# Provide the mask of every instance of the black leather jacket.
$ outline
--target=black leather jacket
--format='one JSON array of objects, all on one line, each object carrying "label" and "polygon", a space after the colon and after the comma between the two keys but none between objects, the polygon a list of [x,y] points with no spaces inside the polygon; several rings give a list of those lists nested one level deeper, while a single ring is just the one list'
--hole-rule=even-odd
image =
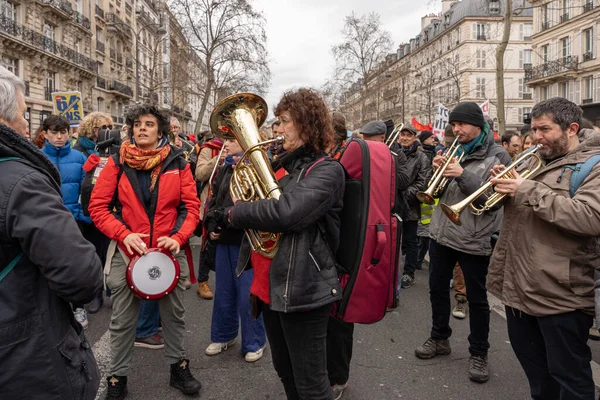
[{"label": "black leather jacket", "polygon": [[[289,174],[279,182],[284,193],[278,200],[272,199],[248,203],[239,203],[231,209],[230,220],[234,227],[244,229],[256,229],[267,232],[282,232],[278,250],[272,261],[270,269],[270,310],[281,312],[293,312],[310,310],[341,299],[341,292],[334,255],[339,244],[340,212],[342,207],[345,182],[345,174],[341,165],[328,157],[314,165],[307,175],[307,170],[315,161],[326,156],[312,153],[303,147],[282,157],[279,161]],[[238,274],[250,267],[250,248],[247,238],[243,240],[238,263]]]}]

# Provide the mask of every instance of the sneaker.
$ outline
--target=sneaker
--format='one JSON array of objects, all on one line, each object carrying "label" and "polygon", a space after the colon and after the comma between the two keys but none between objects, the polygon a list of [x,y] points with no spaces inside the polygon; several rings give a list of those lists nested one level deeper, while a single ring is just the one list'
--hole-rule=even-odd
[{"label": "sneaker", "polygon": [[164,340],[158,333],[146,338],[136,338],[134,345],[135,347],[139,347],[151,349],[164,349]]},{"label": "sneaker", "polygon": [[202,385],[191,373],[189,367],[189,359],[182,359],[176,363],[170,365],[170,386],[178,389],[187,395],[195,394],[201,389]]},{"label": "sneaker", "polygon": [[405,274],[404,274],[401,279],[401,288],[407,288],[411,287],[414,283],[414,278],[409,275]]},{"label": "sneaker", "polygon": [[125,399],[128,393],[127,386],[127,376],[120,376],[112,375],[107,378],[107,391],[105,399],[108,400],[121,400]]},{"label": "sneaker", "polygon": [[83,308],[78,308],[73,312],[74,314],[75,320],[81,325],[84,330],[86,330],[87,329],[89,324],[88,321],[85,309]]},{"label": "sneaker", "polygon": [[416,347],[415,354],[417,358],[424,359],[429,359],[433,358],[438,355],[449,355],[451,352],[451,348],[448,340],[436,340],[430,337],[422,346]]},{"label": "sneaker", "polygon": [[349,383],[344,383],[346,384],[340,385],[337,384],[332,387],[333,395],[334,400],[339,400],[342,398],[344,390],[347,388],[348,384]]},{"label": "sneaker", "polygon": [[470,380],[481,383],[486,383],[489,379],[489,372],[488,365],[487,356],[471,356],[469,362],[469,376]]},{"label": "sneaker", "polygon": [[597,341],[600,340],[600,331],[595,327],[591,327],[589,331],[589,339]]},{"label": "sneaker", "polygon": [[185,290],[189,290],[191,288],[191,284],[192,285],[190,280],[189,279],[185,279],[184,283],[185,289]]},{"label": "sneaker", "polygon": [[250,363],[255,362],[261,359],[263,355],[266,344],[258,350],[254,352],[248,352],[245,356],[245,361]]},{"label": "sneaker", "polygon": [[200,298],[204,299],[209,300],[213,299],[213,294],[209,286],[209,285],[208,281],[199,282],[197,289],[197,292],[200,297]]},{"label": "sneaker", "polygon": [[211,356],[216,355],[224,351],[229,350],[227,349],[235,344],[235,339],[232,340],[226,343],[214,343],[216,342],[210,343],[210,345],[205,349],[205,354]]},{"label": "sneaker", "polygon": [[465,301],[457,301],[456,305],[452,311],[452,314],[455,318],[460,319],[464,319],[466,316],[467,302]]},{"label": "sneaker", "polygon": [[88,312],[92,314],[94,314],[98,312],[101,308],[103,304],[103,290],[100,290],[96,295],[88,307]]}]

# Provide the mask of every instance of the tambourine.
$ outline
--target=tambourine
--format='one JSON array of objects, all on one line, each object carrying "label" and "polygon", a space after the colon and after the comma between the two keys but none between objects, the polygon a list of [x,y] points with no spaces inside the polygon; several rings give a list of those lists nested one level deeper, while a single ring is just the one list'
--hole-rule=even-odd
[{"label": "tambourine", "polygon": [[145,255],[133,257],[130,261],[127,268],[126,277],[127,283],[130,289],[138,296],[143,299],[150,300],[157,300],[167,295],[173,291],[177,285],[180,277],[180,267],[179,263],[172,253],[167,250],[158,248],[151,248]]}]

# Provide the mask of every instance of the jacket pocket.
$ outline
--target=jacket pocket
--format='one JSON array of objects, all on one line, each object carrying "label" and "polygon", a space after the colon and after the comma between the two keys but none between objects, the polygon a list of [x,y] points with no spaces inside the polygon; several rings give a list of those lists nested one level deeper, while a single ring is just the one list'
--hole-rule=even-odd
[{"label": "jacket pocket", "polygon": [[99,384],[99,373],[90,345],[85,336],[82,330],[78,335],[74,329],[69,329],[69,331],[57,348],[64,362],[65,370],[73,395],[73,399],[82,399],[95,398],[94,394]]}]

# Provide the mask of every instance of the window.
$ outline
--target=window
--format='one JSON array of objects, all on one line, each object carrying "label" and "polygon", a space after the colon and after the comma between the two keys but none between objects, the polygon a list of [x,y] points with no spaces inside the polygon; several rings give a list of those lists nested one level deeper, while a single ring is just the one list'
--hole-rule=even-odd
[{"label": "window", "polygon": [[547,63],[548,62],[549,54],[549,45],[545,45],[541,47],[541,54],[540,54],[543,63]]},{"label": "window", "polygon": [[477,68],[486,68],[486,51],[484,50],[477,50],[476,53],[476,64]]},{"label": "window", "polygon": [[473,39],[480,40],[486,40],[486,24],[482,23],[474,23],[473,26]]},{"label": "window", "polygon": [[55,91],[56,87],[56,73],[48,71],[46,71],[45,84],[45,99],[49,101],[51,100],[51,93]]},{"label": "window", "polygon": [[485,78],[476,78],[476,97],[479,98],[485,98],[485,87],[486,83],[485,82]]},{"label": "window", "polygon": [[583,42],[582,47],[583,57],[583,61],[588,61],[594,59],[594,43],[593,28],[589,28],[582,32],[582,38]]},{"label": "window", "polygon": [[47,38],[53,40],[55,39],[55,29],[53,25],[49,25],[51,24],[45,22],[43,26],[43,35]]},{"label": "window", "polygon": [[167,87],[166,86],[163,90],[163,104],[169,104],[169,88]]},{"label": "window", "polygon": [[560,41],[562,49],[562,58],[567,57],[571,55],[570,40],[570,38],[569,37],[565,37],[560,40]]},{"label": "window", "polygon": [[97,100],[97,111],[101,112],[105,112],[105,101],[102,97],[98,97]]},{"label": "window", "polygon": [[568,100],[569,94],[569,82],[567,81],[563,82],[562,81],[559,85],[559,96],[562,97],[567,98]]},{"label": "window", "polygon": [[540,99],[543,100],[547,100],[549,95],[549,87],[547,86],[540,88]]},{"label": "window", "polygon": [[583,103],[589,103],[593,102],[594,92],[594,80],[593,76],[589,76],[585,78],[584,79],[584,94]]},{"label": "window", "polygon": [[525,80],[523,79],[519,79],[519,98],[524,99],[532,99],[532,97],[531,88],[530,88],[525,84]]},{"label": "window", "polygon": [[500,4],[499,0],[490,0],[489,5],[489,10],[491,14],[499,14],[500,12]]},{"label": "window", "polygon": [[3,7],[2,17],[3,16],[8,19],[13,21],[17,21],[17,9],[14,3],[10,0],[3,2],[2,8]]},{"label": "window", "polygon": [[529,23],[525,23],[524,25],[523,23],[523,40],[530,40],[531,37],[533,33],[533,24]]},{"label": "window", "polygon": [[4,56],[2,56],[1,61],[1,65],[17,76],[19,76],[19,60]]},{"label": "window", "polygon": [[524,121],[524,116],[531,113],[531,107],[524,107],[522,108],[518,108],[518,121],[519,123],[523,123]]},{"label": "window", "polygon": [[562,0],[562,6],[560,12],[560,21],[563,22],[568,21],[570,16],[571,0]]},{"label": "window", "polygon": [[550,16],[551,12],[549,8],[549,3],[546,3],[540,7],[540,19],[541,25],[540,30],[542,31],[550,28]]},{"label": "window", "polygon": [[527,69],[531,69],[532,65],[532,50],[530,49],[526,49],[520,52],[520,68]]}]

